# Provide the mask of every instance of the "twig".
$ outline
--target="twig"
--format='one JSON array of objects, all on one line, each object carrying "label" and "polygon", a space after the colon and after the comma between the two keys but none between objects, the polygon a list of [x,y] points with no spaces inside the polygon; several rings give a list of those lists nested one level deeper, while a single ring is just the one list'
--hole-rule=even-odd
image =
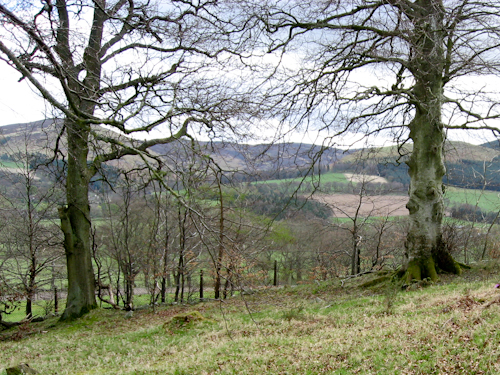
[{"label": "twig", "polygon": [[444,328],[449,322],[453,320],[453,317],[452,317],[447,320],[442,324],[442,328]]},{"label": "twig", "polygon": [[259,332],[261,335],[263,334],[261,329],[260,328],[258,324],[255,320],[251,311],[245,298],[243,293],[240,292],[240,296],[241,296],[245,304],[245,306],[250,317],[253,322],[257,328]]},{"label": "twig", "polygon": [[491,301],[482,308],[484,309],[489,308],[491,305],[500,303],[500,297],[497,298],[492,301]]}]

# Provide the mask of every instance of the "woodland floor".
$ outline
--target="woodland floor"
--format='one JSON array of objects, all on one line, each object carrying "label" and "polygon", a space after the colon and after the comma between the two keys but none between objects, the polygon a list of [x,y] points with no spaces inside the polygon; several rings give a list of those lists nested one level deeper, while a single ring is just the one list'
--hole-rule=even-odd
[{"label": "woodland floor", "polygon": [[[122,311],[99,309],[72,323],[58,323],[57,318],[0,332],[0,375],[7,373],[2,369],[25,362],[42,374],[434,374],[500,374],[500,291],[494,287],[499,280],[499,263],[490,263],[474,267],[460,276],[443,275],[440,282],[423,288],[417,285],[404,291],[397,284],[377,282],[378,274],[343,281],[337,280],[304,285],[258,290],[254,294],[235,296],[223,302],[210,301],[187,306],[161,306],[154,311],[150,309],[138,310],[128,320]],[[172,319],[179,313],[188,314],[179,320]]]}]

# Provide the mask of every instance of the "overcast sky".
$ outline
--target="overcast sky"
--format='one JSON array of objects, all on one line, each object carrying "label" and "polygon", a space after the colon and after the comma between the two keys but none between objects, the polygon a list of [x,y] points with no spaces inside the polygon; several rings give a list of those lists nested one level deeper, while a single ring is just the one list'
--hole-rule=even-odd
[{"label": "overcast sky", "polygon": [[[0,126],[13,124],[30,122],[40,120],[47,116],[50,117],[50,107],[46,107],[45,101],[31,89],[26,80],[19,82],[20,74],[5,64],[0,64],[0,84],[2,89],[0,91]],[[316,131],[309,131],[304,134],[297,134],[286,137],[283,141],[287,141],[321,144],[323,136]],[[162,136],[158,132],[154,132],[150,137],[155,137]],[[386,140],[380,139],[378,145],[384,145]]]},{"label": "overcast sky", "polygon": [[8,67],[4,63],[0,65],[0,114],[0,126],[18,123],[30,122],[43,119],[47,113],[44,100],[35,94],[29,87],[26,81],[18,82],[21,75],[13,69]]},{"label": "overcast sky", "polygon": [[[0,126],[35,121],[40,120],[46,117],[50,117],[50,107],[46,106],[45,101],[30,88],[26,80],[19,82],[20,74],[9,67],[4,63],[0,63],[0,114]],[[477,144],[484,143],[493,140],[490,132],[486,133],[474,132],[454,132],[448,136],[453,140],[462,141]],[[310,131],[305,134],[297,134],[291,135],[281,141],[288,141],[321,144],[324,136],[315,131]],[[391,144],[388,139],[380,138],[374,141],[369,145],[383,146]],[[351,134],[348,141],[340,142],[345,144],[345,147],[351,144],[355,136]],[[366,144],[360,143],[354,147],[361,147],[366,146]],[[154,134],[154,136],[159,136],[159,134]]]}]

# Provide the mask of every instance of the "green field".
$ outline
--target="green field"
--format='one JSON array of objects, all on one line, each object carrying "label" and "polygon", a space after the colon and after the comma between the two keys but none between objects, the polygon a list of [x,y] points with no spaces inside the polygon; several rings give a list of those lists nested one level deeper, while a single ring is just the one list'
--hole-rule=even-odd
[{"label": "green field", "polygon": [[474,206],[477,204],[480,209],[486,212],[492,211],[496,211],[500,210],[500,193],[496,191],[467,189],[456,188],[452,187],[447,187],[445,195],[445,199],[450,200],[448,206],[452,206],[456,204],[469,204]]},{"label": "green field", "polygon": [[[451,204],[468,204],[475,205],[479,199],[479,208],[487,211],[500,209],[500,193],[496,191],[484,190],[467,189],[452,187],[446,187],[445,199],[448,199]],[[348,181],[343,173],[325,173],[318,176],[299,177],[288,179],[270,180],[254,182],[254,184],[281,184],[293,182],[313,182],[328,183],[332,182],[343,183],[347,183]]]},{"label": "green field", "polygon": [[[451,208],[456,205],[464,204],[468,204],[473,206],[477,205],[483,212],[495,212],[500,210],[500,193],[496,191],[484,190],[467,189],[452,187],[446,187],[445,198],[447,206]],[[298,182],[307,183],[313,182],[316,184],[320,181],[320,189],[322,183],[328,183],[332,182],[341,183],[347,183],[348,181],[343,173],[326,173],[318,177],[318,176],[302,178],[300,177],[291,179],[271,180],[255,182],[255,184],[275,184],[298,183]],[[340,193],[346,193],[344,191]]]},{"label": "green field", "polygon": [[15,168],[24,168],[24,164],[22,163],[11,161],[2,160],[1,162],[0,160],[0,168],[6,168],[10,169]]},{"label": "green field", "polygon": [[[54,313],[54,306],[53,301],[36,300],[32,305],[33,317],[42,317],[49,313]],[[3,315],[3,320],[9,322],[18,322],[22,320],[26,317],[25,310],[26,302],[22,301],[16,310],[10,314],[6,315]],[[65,300],[60,300],[58,303],[58,312],[61,313],[64,311],[65,305]]]},{"label": "green field", "polygon": [[294,182],[313,182],[317,183],[319,180],[321,184],[322,183],[334,182],[345,183],[347,182],[347,180],[343,173],[324,173],[324,174],[312,176],[291,178],[290,179],[286,179],[270,180],[254,182],[254,184],[280,184]]}]

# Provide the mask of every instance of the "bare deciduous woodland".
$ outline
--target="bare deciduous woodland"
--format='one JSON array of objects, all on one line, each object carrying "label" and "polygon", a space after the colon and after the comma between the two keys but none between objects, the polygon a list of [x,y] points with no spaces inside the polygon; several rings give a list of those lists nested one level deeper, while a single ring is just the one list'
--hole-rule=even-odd
[{"label": "bare deciduous woodland", "polygon": [[[77,319],[102,304],[134,310],[134,290],[140,282],[152,306],[166,302],[170,289],[175,303],[188,302],[207,279],[215,300],[223,299],[251,285],[290,283],[358,275],[388,267],[407,285],[426,279],[437,281],[439,272],[459,274],[465,263],[498,253],[493,243],[499,206],[481,212],[479,197],[466,213],[447,207],[444,179],[456,181],[456,171],[447,174],[445,145],[454,131],[477,130],[498,137],[498,95],[486,82],[499,74],[500,5],[466,0],[315,1],[308,3],[292,1],[103,1],[44,0],[42,4],[0,1],[1,60],[34,88],[52,109],[37,131],[50,133],[34,164],[31,149],[5,151],[5,168],[29,167],[19,174],[24,207],[9,193],[9,184],[3,184],[2,202],[27,213],[28,242],[21,250],[10,246],[12,229],[2,227],[2,270],[18,261],[16,276],[1,272],[0,297],[4,296],[0,319],[20,297],[27,299],[26,315],[32,316],[31,302],[39,276],[54,289],[55,281],[48,276],[64,249],[66,268],[62,289],[67,290],[63,321]],[[384,211],[369,197],[398,195],[399,203],[408,187],[408,219],[392,219],[394,210]],[[461,219],[473,211],[484,216],[464,221],[489,223],[485,232],[472,225],[466,237],[458,241],[457,226],[444,221],[446,215]],[[390,156],[359,150],[359,138],[368,144],[377,137],[388,137],[395,143]],[[320,145],[296,146],[287,141],[291,135],[315,131],[319,133]],[[29,191],[38,183],[32,176],[40,170],[53,185],[38,187],[36,195]],[[17,277],[25,287],[10,293],[2,292]],[[337,201],[342,193],[356,198],[349,208]],[[479,160],[463,158],[475,173]],[[53,232],[53,219],[58,218],[61,237]],[[5,145],[15,138],[5,130]],[[480,192],[486,198],[486,176]],[[43,242],[54,249],[39,249]],[[487,161],[494,165],[496,154]]]},{"label": "bare deciduous woodland", "polygon": [[[68,302],[62,320],[78,317],[96,307],[94,277],[91,261],[89,194],[89,182],[105,162],[128,155],[138,155],[150,169],[159,173],[161,166],[147,150],[155,144],[166,144],[187,136],[199,126],[213,132],[222,127],[233,128],[228,120],[239,116],[238,106],[248,104],[224,82],[215,78],[209,59],[215,59],[225,50],[217,37],[223,38],[223,34],[213,32],[217,27],[210,12],[211,4],[195,4],[176,2],[166,5],[164,10],[158,3],[117,1],[112,3],[101,1],[74,4],[64,1],[48,2],[40,9],[25,3],[0,5],[5,34],[0,46],[2,57],[38,90],[54,109],[56,115],[64,117],[64,125],[60,135],[67,148],[66,205],[59,210],[68,270]],[[125,142],[96,131],[95,125],[105,125],[128,136],[162,127],[162,137],[140,141],[136,138]],[[61,143],[58,138],[53,158],[59,157]],[[108,146],[90,153],[97,141]]]},{"label": "bare deciduous woodland", "polygon": [[[497,4],[463,1],[397,1],[329,1],[310,4],[271,2],[256,11],[269,37],[269,51],[282,52],[283,58],[292,51],[303,62],[298,74],[291,77],[285,73],[281,77],[285,90],[276,89],[274,94],[283,97],[286,113],[319,121],[324,128],[333,128],[331,134],[356,133],[389,133],[401,144],[411,141],[414,148],[407,163],[411,180],[409,195],[410,226],[406,241],[407,258],[405,264],[407,279],[437,278],[437,269],[458,273],[460,268],[450,256],[442,239],[443,201],[443,189],[442,180],[445,172],[443,149],[447,131],[454,129],[487,129],[497,134],[498,130],[486,121],[498,117],[496,100],[486,94],[460,88],[459,79],[468,75],[478,76],[499,74],[495,50],[498,46],[499,21]],[[359,72],[381,78],[367,84],[370,79],[361,79],[355,76]]]}]

